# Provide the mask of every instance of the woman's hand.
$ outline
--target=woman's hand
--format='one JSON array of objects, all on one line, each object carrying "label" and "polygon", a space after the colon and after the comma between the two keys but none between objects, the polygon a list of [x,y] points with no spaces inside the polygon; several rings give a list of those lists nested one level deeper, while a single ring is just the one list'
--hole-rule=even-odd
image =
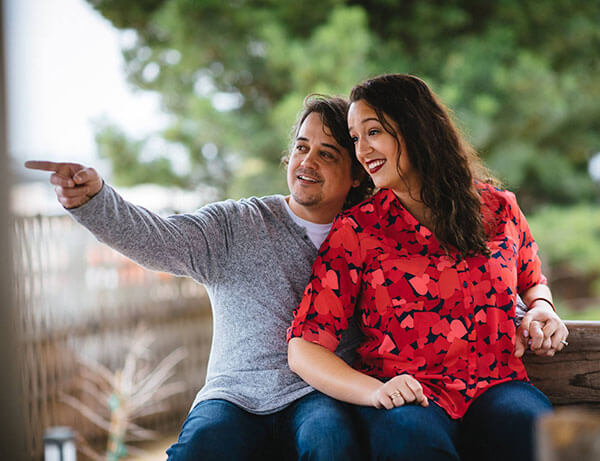
[{"label": "woman's hand", "polygon": [[429,406],[427,398],[423,393],[422,385],[414,378],[406,373],[395,377],[383,384],[372,394],[371,399],[372,405],[377,408],[381,408],[390,409],[408,404],[416,403],[425,407]]},{"label": "woman's hand", "polygon": [[569,333],[564,323],[553,310],[548,303],[541,301],[537,301],[529,310],[523,319],[517,331],[514,356],[521,357],[529,345],[531,349],[536,355],[545,356],[552,356],[563,349]]}]

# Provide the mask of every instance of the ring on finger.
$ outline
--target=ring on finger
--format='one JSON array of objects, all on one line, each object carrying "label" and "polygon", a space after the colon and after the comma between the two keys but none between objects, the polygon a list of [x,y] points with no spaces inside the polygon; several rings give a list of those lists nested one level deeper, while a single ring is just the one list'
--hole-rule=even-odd
[{"label": "ring on finger", "polygon": [[564,346],[568,346],[570,344],[565,340],[564,339],[560,341]]}]

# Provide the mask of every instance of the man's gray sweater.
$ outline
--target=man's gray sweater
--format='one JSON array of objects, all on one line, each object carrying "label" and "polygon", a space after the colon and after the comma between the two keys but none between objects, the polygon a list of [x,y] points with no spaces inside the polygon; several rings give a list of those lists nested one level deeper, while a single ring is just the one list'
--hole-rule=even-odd
[{"label": "man's gray sweater", "polygon": [[[211,302],[213,314],[213,335],[205,385],[198,393],[193,405],[206,399],[225,399],[254,414],[274,413],[313,390],[287,367],[286,330],[291,323],[293,310],[299,302],[308,280],[317,251],[303,228],[294,223],[285,208],[284,197],[279,195],[213,203],[193,213],[162,217],[126,201],[111,187],[105,184],[100,192],[83,206],[69,210],[74,219],[91,231],[97,239],[147,268],[190,277],[206,286]],[[358,330],[353,326],[345,333],[337,353],[348,361],[359,340]]]}]

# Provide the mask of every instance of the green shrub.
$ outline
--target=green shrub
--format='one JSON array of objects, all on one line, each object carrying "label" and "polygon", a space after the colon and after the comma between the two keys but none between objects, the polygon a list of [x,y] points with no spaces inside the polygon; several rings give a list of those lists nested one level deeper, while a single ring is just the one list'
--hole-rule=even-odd
[{"label": "green shrub", "polygon": [[534,214],[527,218],[533,235],[540,249],[540,256],[547,265],[546,270],[550,276],[555,269],[568,270],[575,275],[596,278],[600,277],[600,208],[591,204],[582,204],[570,207],[562,207],[550,206],[542,208]]},{"label": "green shrub", "polygon": [[563,319],[582,320],[600,319],[600,208],[591,204],[582,204],[570,207],[549,206],[538,210],[535,214],[531,214],[528,218],[531,231],[538,244],[543,265],[543,271],[548,276],[559,313]]}]

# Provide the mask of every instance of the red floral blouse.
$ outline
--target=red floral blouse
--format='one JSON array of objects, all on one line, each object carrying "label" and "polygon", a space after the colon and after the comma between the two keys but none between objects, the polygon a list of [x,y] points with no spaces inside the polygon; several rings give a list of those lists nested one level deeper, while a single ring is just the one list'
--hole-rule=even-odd
[{"label": "red floral blouse", "polygon": [[482,214],[493,238],[488,242],[492,257],[478,256],[461,259],[454,253],[443,250],[434,235],[407,211],[392,191],[383,189],[370,199],[338,216],[314,263],[312,275],[288,332],[288,339],[300,337],[334,351],[355,310],[364,338],[357,351],[356,369],[383,380],[405,373],[412,375],[422,384],[426,396],[441,406],[453,418],[462,417],[472,401],[493,385],[512,380],[529,380],[522,361],[513,355],[516,329],[514,319],[517,294],[546,281],[541,271],[536,245],[530,233],[528,225],[512,193],[498,190],[486,184],[476,183],[482,202]]}]

